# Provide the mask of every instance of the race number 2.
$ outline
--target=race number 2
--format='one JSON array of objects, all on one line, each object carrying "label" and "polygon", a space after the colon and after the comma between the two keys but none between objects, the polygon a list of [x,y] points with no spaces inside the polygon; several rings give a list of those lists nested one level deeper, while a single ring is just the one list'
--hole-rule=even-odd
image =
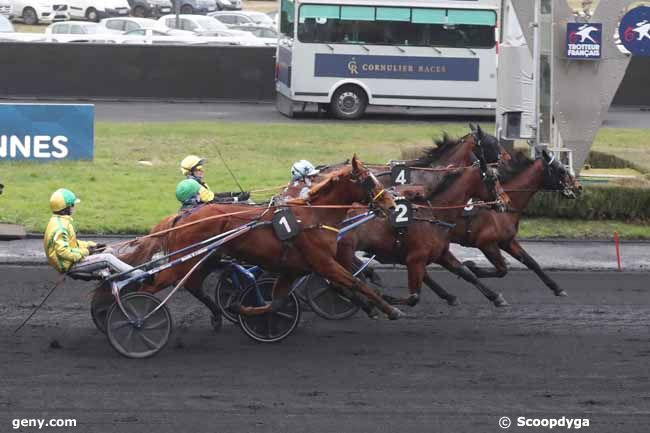
[{"label": "race number 2", "polygon": [[411,183],[411,172],[408,166],[402,165],[394,165],[391,170],[391,181],[392,185],[403,185]]},{"label": "race number 2", "polygon": [[412,220],[413,216],[412,207],[410,202],[406,200],[396,200],[396,206],[394,210],[390,215],[390,222],[393,227],[398,228],[402,228],[408,226]]},{"label": "race number 2", "polygon": [[286,208],[276,211],[273,216],[272,223],[274,231],[279,240],[284,241],[292,238],[296,236],[300,233],[301,227],[291,210]]}]

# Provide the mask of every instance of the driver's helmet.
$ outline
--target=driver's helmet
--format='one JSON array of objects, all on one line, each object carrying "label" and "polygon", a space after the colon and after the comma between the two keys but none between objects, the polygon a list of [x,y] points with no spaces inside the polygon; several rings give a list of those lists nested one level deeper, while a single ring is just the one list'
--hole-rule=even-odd
[{"label": "driver's helmet", "polygon": [[176,188],[176,197],[179,202],[184,203],[188,200],[195,197],[199,192],[201,186],[196,180],[192,179],[186,179],[180,182],[179,182]]},{"label": "driver's helmet", "polygon": [[321,172],[315,168],[313,164],[306,160],[301,160],[294,163],[291,169],[292,181],[296,181],[303,180],[309,177],[314,176]]},{"label": "driver's helmet", "polygon": [[192,174],[192,172],[198,168],[201,168],[204,163],[205,163],[205,159],[199,157],[195,155],[189,155],[182,160],[180,165],[182,174],[186,176]]},{"label": "driver's helmet", "polygon": [[73,192],[67,189],[61,188],[56,191],[51,195],[50,200],[50,207],[53,212],[59,212],[80,202],[80,201]]}]

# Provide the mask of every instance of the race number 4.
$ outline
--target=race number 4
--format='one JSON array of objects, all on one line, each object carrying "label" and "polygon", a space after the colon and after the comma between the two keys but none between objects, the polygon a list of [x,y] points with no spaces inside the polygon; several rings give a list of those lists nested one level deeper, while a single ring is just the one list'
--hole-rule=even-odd
[{"label": "race number 4", "polygon": [[275,212],[272,219],[272,225],[275,233],[279,240],[284,241],[292,238],[300,234],[301,228],[292,211],[288,207],[283,209],[280,209]]},{"label": "race number 4", "polygon": [[398,228],[402,228],[408,226],[412,220],[413,216],[412,206],[410,202],[406,200],[396,200],[396,206],[394,210],[390,215],[390,222],[393,227]]},{"label": "race number 4", "polygon": [[391,181],[392,185],[403,185],[411,183],[411,172],[408,166],[402,165],[396,165],[391,168]]}]

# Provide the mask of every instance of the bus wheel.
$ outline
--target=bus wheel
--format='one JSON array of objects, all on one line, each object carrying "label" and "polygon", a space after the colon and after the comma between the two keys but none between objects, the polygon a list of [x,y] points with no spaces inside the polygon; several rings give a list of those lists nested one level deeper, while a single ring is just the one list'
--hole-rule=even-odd
[{"label": "bus wheel", "polygon": [[331,112],[339,119],[350,120],[359,119],[365,112],[368,102],[367,96],[364,90],[357,86],[350,85],[348,86],[343,86],[334,93],[330,107]]}]

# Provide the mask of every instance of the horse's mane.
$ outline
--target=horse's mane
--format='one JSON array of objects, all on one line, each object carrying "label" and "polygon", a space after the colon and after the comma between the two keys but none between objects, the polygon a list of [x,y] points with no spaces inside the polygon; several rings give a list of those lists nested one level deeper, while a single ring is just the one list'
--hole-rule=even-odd
[{"label": "horse's mane", "polygon": [[499,176],[499,180],[501,183],[505,183],[511,180],[533,164],[534,160],[530,159],[524,151],[518,150],[511,154],[511,161],[501,161],[498,168]]},{"label": "horse's mane", "polygon": [[452,138],[447,132],[443,132],[442,138],[436,139],[433,141],[435,146],[429,147],[424,149],[424,155],[416,159],[413,165],[415,167],[427,167],[436,162],[444,154],[459,143],[460,140]]}]

